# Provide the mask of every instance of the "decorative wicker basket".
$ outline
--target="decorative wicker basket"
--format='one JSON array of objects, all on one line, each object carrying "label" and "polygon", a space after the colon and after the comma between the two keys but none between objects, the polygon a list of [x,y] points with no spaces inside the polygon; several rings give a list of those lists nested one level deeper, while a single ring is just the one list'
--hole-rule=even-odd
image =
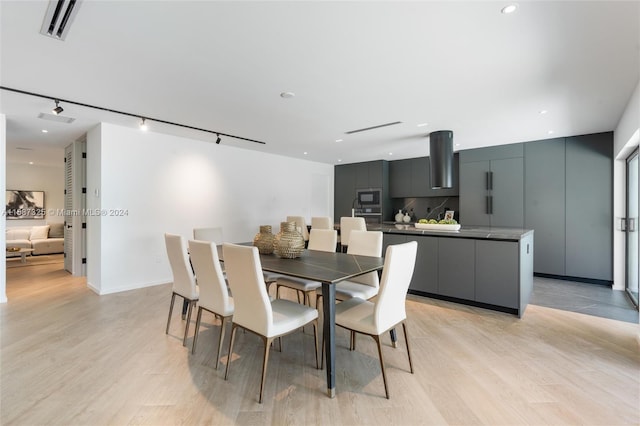
[{"label": "decorative wicker basket", "polygon": [[281,222],[280,231],[275,237],[274,248],[276,255],[283,258],[294,258],[299,257],[304,250],[305,244],[303,236],[297,231],[295,222]]},{"label": "decorative wicker basket", "polygon": [[253,245],[258,248],[260,254],[270,254],[274,252],[274,247],[275,237],[272,232],[272,227],[269,225],[261,225],[260,228],[260,233],[256,234],[253,240]]}]

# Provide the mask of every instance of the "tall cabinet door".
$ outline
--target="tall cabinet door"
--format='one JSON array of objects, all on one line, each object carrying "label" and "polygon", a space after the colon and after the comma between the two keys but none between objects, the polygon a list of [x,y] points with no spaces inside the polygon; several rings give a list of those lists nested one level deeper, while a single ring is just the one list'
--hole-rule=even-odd
[{"label": "tall cabinet door", "polygon": [[459,171],[460,187],[459,191],[460,221],[463,225],[490,226],[491,224],[490,216],[487,209],[487,199],[488,195],[487,188],[487,173],[490,169],[490,165],[489,161],[477,161],[461,164]]},{"label": "tall cabinet door", "polygon": [[565,275],[565,142],[563,138],[525,143],[525,228],[534,229],[536,249],[534,259],[534,272],[558,275]]},{"label": "tall cabinet door", "polygon": [[566,276],[585,277],[609,281],[613,280],[612,264],[613,212],[612,214],[613,163],[612,140],[613,136],[612,132],[566,138]]},{"label": "tall cabinet door", "polygon": [[508,158],[504,159],[492,160],[490,166],[492,175],[491,194],[492,199],[491,204],[491,217],[490,221],[492,226],[505,227],[511,227],[524,228],[524,200],[523,187],[524,183],[523,162],[523,158]]}]

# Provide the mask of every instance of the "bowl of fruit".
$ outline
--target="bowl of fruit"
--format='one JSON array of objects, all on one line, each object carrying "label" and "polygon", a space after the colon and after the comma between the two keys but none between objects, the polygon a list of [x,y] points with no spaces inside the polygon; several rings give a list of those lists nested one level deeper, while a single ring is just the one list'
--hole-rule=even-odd
[{"label": "bowl of fruit", "polygon": [[444,219],[440,220],[432,219],[419,219],[419,221],[415,223],[415,227],[419,229],[424,229],[446,231],[458,231],[462,226],[454,219]]}]

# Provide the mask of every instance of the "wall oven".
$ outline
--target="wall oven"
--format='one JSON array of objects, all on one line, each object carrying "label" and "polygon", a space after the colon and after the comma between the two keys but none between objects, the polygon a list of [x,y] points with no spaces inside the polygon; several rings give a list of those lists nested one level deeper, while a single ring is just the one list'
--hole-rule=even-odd
[{"label": "wall oven", "polygon": [[364,218],[367,224],[382,224],[382,189],[358,189],[356,192],[354,216]]}]

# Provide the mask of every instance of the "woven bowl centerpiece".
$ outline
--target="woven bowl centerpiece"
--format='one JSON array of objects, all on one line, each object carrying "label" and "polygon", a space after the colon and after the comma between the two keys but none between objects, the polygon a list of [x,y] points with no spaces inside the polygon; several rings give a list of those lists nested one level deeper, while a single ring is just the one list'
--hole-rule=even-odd
[{"label": "woven bowl centerpiece", "polygon": [[261,225],[260,228],[260,232],[254,237],[253,244],[255,246],[258,248],[260,254],[269,254],[273,253],[274,249],[275,236],[272,233],[272,227],[269,225]]},{"label": "woven bowl centerpiece", "polygon": [[297,231],[295,222],[281,222],[280,227],[280,232],[275,236],[274,245],[274,251],[279,257],[286,258],[294,258],[299,257],[304,250],[305,244],[302,234]]}]

